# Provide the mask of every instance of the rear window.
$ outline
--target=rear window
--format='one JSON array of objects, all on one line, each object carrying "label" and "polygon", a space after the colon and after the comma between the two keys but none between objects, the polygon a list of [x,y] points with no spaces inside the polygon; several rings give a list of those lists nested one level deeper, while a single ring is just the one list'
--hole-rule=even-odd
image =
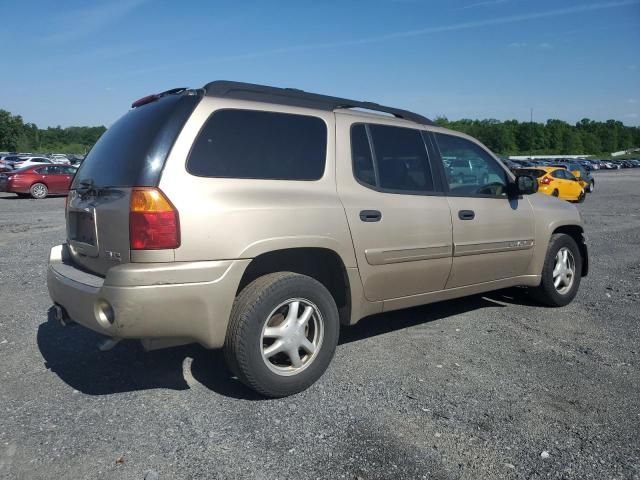
[{"label": "rear window", "polygon": [[92,180],[96,186],[106,187],[157,186],[164,163],[176,138],[200,98],[193,95],[170,95],[143,106],[131,110],[114,123],[101,137],[91,150],[81,165],[72,185],[72,190],[83,181]]},{"label": "rear window", "polygon": [[319,180],[324,173],[326,157],[327,131],[325,122],[318,117],[272,112],[235,109],[215,111],[203,127],[194,144],[187,163],[187,169],[192,175],[208,177],[290,180]]},{"label": "rear window", "polygon": [[534,178],[539,178],[543,176],[546,172],[544,170],[536,169],[518,169],[516,174],[522,175],[526,175],[536,177]]}]

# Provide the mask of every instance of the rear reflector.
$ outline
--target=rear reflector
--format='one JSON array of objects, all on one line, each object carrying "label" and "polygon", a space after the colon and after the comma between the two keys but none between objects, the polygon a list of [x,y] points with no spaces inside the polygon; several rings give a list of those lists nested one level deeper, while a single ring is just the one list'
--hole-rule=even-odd
[{"label": "rear reflector", "polygon": [[136,250],[174,249],[180,245],[180,233],[178,212],[162,192],[155,188],[134,188],[131,195],[129,224],[130,232],[130,249]]}]

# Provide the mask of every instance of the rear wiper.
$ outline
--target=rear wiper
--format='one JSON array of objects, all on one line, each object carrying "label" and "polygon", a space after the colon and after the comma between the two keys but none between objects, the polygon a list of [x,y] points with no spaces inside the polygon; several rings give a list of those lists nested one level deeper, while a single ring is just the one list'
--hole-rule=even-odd
[{"label": "rear wiper", "polygon": [[85,198],[92,194],[98,196],[116,187],[111,185],[96,187],[95,182],[92,178],[87,178],[79,182],[79,187],[76,189],[79,194],[81,198]]},{"label": "rear wiper", "polygon": [[89,178],[85,178],[87,179],[84,179],[79,182],[79,186],[76,190],[82,195],[88,194],[93,188],[95,183],[93,179]]}]

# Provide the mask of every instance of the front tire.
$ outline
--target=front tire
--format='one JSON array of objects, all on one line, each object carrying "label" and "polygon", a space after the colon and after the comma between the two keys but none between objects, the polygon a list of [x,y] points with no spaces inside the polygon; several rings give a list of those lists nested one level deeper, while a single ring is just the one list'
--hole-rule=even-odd
[{"label": "front tire", "polygon": [[530,290],[532,297],[542,304],[551,307],[560,307],[565,306],[571,302],[577,294],[581,278],[582,268],[582,258],[578,247],[574,239],[566,234],[553,234],[550,240],[542,272],[542,278],[539,286]]},{"label": "front tire", "polygon": [[244,288],[236,298],[232,310],[224,346],[225,357],[230,368],[239,379],[250,388],[267,397],[282,397],[301,392],[318,380],[326,370],[333,357],[338,340],[340,327],[337,307],[331,294],[320,282],[308,276],[287,272],[277,272],[259,277]]},{"label": "front tire", "polygon": [[595,182],[592,180],[590,183],[587,191],[589,192],[587,193],[593,193],[595,188]]},{"label": "front tire", "polygon": [[48,190],[47,186],[42,183],[34,183],[30,188],[30,194],[32,198],[37,199],[42,199],[46,198],[48,194]]}]

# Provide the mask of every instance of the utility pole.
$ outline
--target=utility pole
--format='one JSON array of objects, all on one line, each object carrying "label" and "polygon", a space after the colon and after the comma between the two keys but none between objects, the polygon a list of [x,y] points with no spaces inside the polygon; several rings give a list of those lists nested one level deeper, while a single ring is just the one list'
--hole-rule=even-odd
[{"label": "utility pole", "polygon": [[530,110],[530,150],[533,151],[534,141],[534,136],[533,117],[533,107],[531,107]]}]

